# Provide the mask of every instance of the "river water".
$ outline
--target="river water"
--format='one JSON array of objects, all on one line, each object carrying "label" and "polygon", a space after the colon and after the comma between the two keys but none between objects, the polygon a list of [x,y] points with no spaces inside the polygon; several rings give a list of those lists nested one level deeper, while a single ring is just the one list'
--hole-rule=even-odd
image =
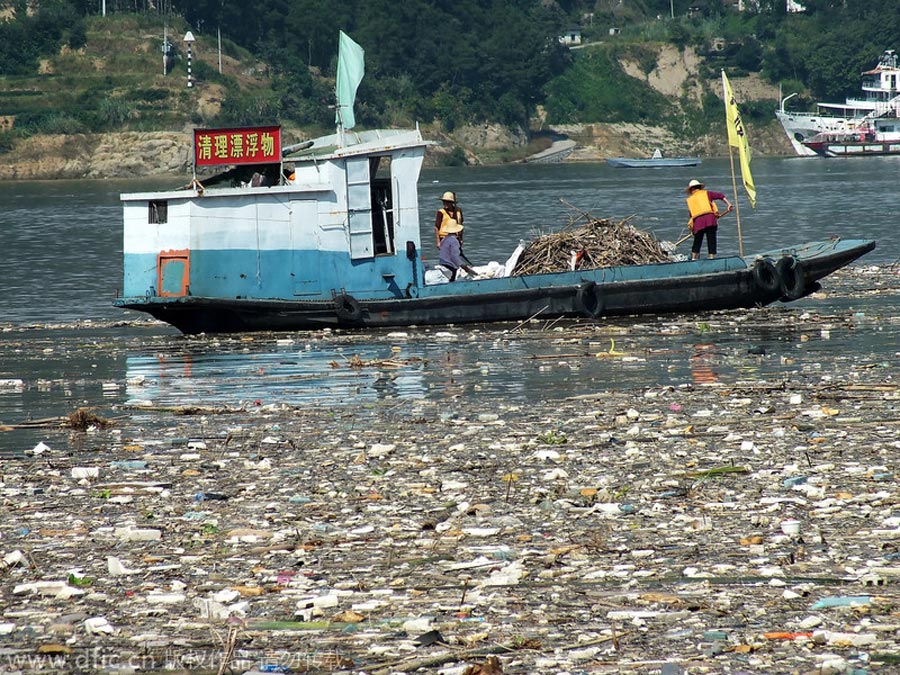
[{"label": "river water", "polygon": [[[867,293],[866,284],[758,312],[526,326],[491,326],[354,333],[307,333],[185,338],[170,328],[111,306],[121,282],[122,223],[119,193],[179,185],[178,177],[151,180],[22,182],[0,183],[0,225],[4,254],[0,258],[0,427],[69,413],[83,405],[111,415],[128,401],[151,401],[157,405],[259,405],[264,403],[354,405],[459,395],[522,400],[588,394],[603,388],[697,383],[705,379],[734,380],[749,375],[778,378],[797,365],[797,351],[805,356],[800,369],[814,369],[848,352],[869,354],[876,361],[891,358],[896,350],[896,323],[882,318],[896,315],[896,294]],[[675,240],[685,232],[684,186],[695,177],[712,189],[732,194],[729,162],[720,158],[687,169],[615,169],[595,163],[435,169],[424,171],[420,187],[423,251],[431,257],[432,219],[442,191],[456,190],[466,217],[466,253],[476,264],[505,259],[520,241],[562,227],[581,211],[599,217],[626,218],[662,239]],[[753,166],[759,201],[754,211],[740,195],[741,237],[745,253],[834,236],[877,239],[879,247],[859,264],[889,268],[900,256],[894,203],[900,158],[825,160],[801,158],[757,158]],[[0,432],[0,451],[20,451],[56,433],[43,428]],[[733,215],[720,224],[720,255],[738,253],[739,243]],[[809,313],[826,318],[827,327],[807,325]],[[363,368],[348,367],[353,356],[369,363]],[[804,331],[813,335],[812,341],[796,342]],[[769,356],[748,356],[748,346]]]}]

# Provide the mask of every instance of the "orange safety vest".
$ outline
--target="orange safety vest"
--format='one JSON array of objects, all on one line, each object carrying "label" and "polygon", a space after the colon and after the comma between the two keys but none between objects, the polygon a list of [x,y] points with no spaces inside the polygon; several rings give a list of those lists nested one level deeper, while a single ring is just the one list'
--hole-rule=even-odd
[{"label": "orange safety vest", "polygon": [[703,215],[711,214],[718,214],[718,209],[715,203],[709,199],[707,190],[701,189],[693,192],[686,200],[690,213],[689,229],[692,229],[693,223],[695,218]]},{"label": "orange safety vest", "polygon": [[454,213],[456,215],[451,215],[443,208],[441,208],[437,211],[442,214],[442,220],[439,228],[438,235],[441,239],[442,238],[448,235],[444,230],[444,228],[448,222],[452,220],[459,223],[461,226],[463,223],[462,211],[457,207]]}]

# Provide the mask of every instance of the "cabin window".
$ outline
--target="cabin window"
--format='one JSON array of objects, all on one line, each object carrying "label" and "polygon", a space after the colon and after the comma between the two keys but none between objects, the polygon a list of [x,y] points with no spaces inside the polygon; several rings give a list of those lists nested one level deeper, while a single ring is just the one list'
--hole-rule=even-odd
[{"label": "cabin window", "polygon": [[154,200],[149,202],[149,209],[148,224],[162,224],[167,223],[167,201],[159,200]]}]

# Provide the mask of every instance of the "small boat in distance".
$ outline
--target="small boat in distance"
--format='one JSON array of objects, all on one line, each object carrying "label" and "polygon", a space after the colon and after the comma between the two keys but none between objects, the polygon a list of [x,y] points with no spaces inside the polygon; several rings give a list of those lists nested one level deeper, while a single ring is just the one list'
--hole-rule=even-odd
[{"label": "small boat in distance", "polygon": [[900,154],[900,60],[894,49],[885,50],[874,69],[863,72],[861,86],[863,98],[846,98],[844,103],[817,103],[817,112],[788,112],[784,104],[798,93],[783,98],[776,115],[796,153],[801,156],[821,156],[826,157]]},{"label": "small boat in distance", "polygon": [[657,168],[686,167],[701,165],[701,159],[694,157],[674,157],[670,158],[664,157],[658,147],[650,158],[626,158],[622,157],[612,158],[607,158],[607,163],[611,166],[619,168]]}]

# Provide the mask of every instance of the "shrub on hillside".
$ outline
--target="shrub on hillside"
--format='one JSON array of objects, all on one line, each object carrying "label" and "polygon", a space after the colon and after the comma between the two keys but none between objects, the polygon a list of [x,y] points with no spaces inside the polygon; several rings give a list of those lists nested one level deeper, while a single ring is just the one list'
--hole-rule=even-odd
[{"label": "shrub on hillside", "polygon": [[274,123],[280,120],[282,111],[279,100],[272,95],[245,95],[237,91],[230,90],[215,120],[216,124],[223,126],[249,126]]},{"label": "shrub on hillside", "polygon": [[54,134],[68,135],[86,133],[91,130],[86,124],[72,116],[62,113],[48,115],[36,130],[36,133],[55,135]]},{"label": "shrub on hillside", "polygon": [[96,126],[100,129],[114,129],[122,126],[134,117],[134,111],[130,103],[118,98],[104,98],[101,102],[95,115],[96,119]]},{"label": "shrub on hillside", "polygon": [[665,118],[669,106],[666,98],[640,81],[627,75],[619,64],[612,51],[596,48],[588,52],[582,52],[569,71],[549,83],[546,90],[547,100],[545,105],[550,123],[592,122],[641,122],[650,119],[657,120]]},{"label": "shrub on hillside", "polygon": [[10,152],[14,149],[18,135],[12,129],[7,131],[0,131],[0,155]]}]

